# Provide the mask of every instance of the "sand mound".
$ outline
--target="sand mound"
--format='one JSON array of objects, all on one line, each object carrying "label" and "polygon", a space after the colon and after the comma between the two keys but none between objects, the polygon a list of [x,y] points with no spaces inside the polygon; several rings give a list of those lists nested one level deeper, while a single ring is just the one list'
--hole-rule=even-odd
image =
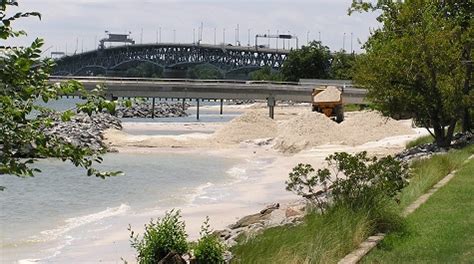
[{"label": "sand mound", "polygon": [[282,123],[279,127],[278,136],[275,141],[275,148],[283,152],[290,153],[295,153],[307,148],[314,147],[325,144],[360,145],[372,141],[376,141],[391,136],[413,134],[414,132],[404,121],[398,121],[384,117],[379,113],[372,111],[365,111],[361,112],[348,113],[345,121],[340,124],[335,123],[322,114],[316,112],[304,113]]},{"label": "sand mound", "polygon": [[276,137],[277,133],[277,126],[275,121],[271,119],[264,112],[252,110],[234,119],[225,126],[214,133],[214,135],[210,138],[216,143],[221,143],[226,144],[239,143],[246,140],[250,140],[264,138]]},{"label": "sand mound", "polygon": [[314,98],[314,102],[335,102],[340,100],[341,98],[341,93],[337,87],[333,86],[329,86],[323,91],[318,93]]},{"label": "sand mound", "polygon": [[294,153],[299,151],[307,147],[325,144],[332,141],[334,132],[337,128],[338,124],[332,121],[323,114],[316,112],[306,112],[281,123],[279,126],[278,136],[276,140],[275,147],[283,152]]}]

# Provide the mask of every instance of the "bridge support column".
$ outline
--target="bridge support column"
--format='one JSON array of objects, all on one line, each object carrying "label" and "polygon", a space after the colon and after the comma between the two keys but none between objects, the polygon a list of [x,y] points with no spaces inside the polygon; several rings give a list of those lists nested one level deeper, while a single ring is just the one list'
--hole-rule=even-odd
[{"label": "bridge support column", "polygon": [[186,110],[185,107],[185,98],[182,98],[182,110],[185,111]]},{"label": "bridge support column", "polygon": [[269,117],[272,119],[274,119],[274,108],[276,104],[275,98],[273,97],[268,97],[267,100],[267,104],[269,108]]},{"label": "bridge support column", "polygon": [[224,114],[223,113],[223,99],[220,99],[220,115]]},{"label": "bridge support column", "polygon": [[152,119],[156,118],[155,117],[155,97],[153,97],[152,100]]},{"label": "bridge support column", "polygon": [[200,118],[200,111],[199,113],[200,109],[200,100],[199,98],[195,100],[197,100],[197,106],[196,115],[198,121]]}]

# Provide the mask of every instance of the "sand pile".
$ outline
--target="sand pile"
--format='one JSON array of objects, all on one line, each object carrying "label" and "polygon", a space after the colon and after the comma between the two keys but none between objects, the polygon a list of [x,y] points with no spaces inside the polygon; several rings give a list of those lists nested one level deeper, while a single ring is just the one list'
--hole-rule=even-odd
[{"label": "sand pile", "polygon": [[306,148],[307,147],[315,146],[325,144],[332,141],[335,135],[333,135],[337,129],[338,124],[332,121],[323,114],[316,112],[306,112],[283,122],[279,126],[278,136],[275,143],[275,148],[283,152],[290,153],[294,153]]},{"label": "sand pile", "polygon": [[277,133],[277,127],[276,122],[268,117],[267,114],[260,111],[252,110],[234,119],[225,126],[214,133],[211,139],[215,143],[230,144],[243,142],[241,141],[265,138],[276,137]]},{"label": "sand pile", "polygon": [[275,148],[286,153],[295,153],[307,148],[314,147],[325,144],[329,144],[358,145],[392,136],[412,134],[415,132],[403,121],[398,121],[384,117],[379,113],[372,111],[365,111],[346,114],[346,121],[339,124],[331,120],[322,114],[315,112],[305,113],[295,117],[280,124],[279,129],[278,136],[275,141]]},{"label": "sand pile", "polygon": [[341,92],[337,87],[333,86],[329,86],[323,91],[318,93],[314,98],[314,102],[335,102],[340,100],[341,98]]}]

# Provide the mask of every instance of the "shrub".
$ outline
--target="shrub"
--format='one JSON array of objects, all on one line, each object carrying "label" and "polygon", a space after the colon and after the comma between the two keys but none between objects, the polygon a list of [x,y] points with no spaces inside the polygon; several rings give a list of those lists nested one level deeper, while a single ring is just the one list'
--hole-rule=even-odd
[{"label": "shrub", "polygon": [[371,158],[367,157],[367,153],[363,152],[352,155],[347,153],[336,153],[327,157],[328,168],[320,169],[315,173],[314,168],[308,164],[298,164],[289,175],[289,179],[286,183],[286,189],[304,197],[318,206],[323,211],[327,205],[329,196],[335,204],[345,204],[352,208],[361,207],[370,207],[378,203],[383,197],[394,198],[407,183],[406,179],[408,175],[408,171],[407,167],[390,156],[379,159],[375,157]]},{"label": "shrub", "polygon": [[224,253],[226,249],[222,242],[221,242],[217,236],[211,233],[209,222],[209,217],[205,217],[207,218],[201,227],[200,238],[197,243],[194,249],[194,254],[198,263],[201,264],[218,264],[225,263],[224,257]]},{"label": "shrub", "polygon": [[142,239],[139,238],[139,234],[135,235],[134,230],[133,232],[129,226],[131,246],[137,250],[137,262],[141,264],[156,263],[163,258],[170,252],[175,252],[179,254],[183,254],[187,252],[188,246],[186,239],[187,235],[185,231],[185,224],[181,219],[180,210],[175,211],[174,209],[165,213],[165,215],[162,219],[158,218],[154,223],[152,219],[149,224],[145,224],[145,229]]}]

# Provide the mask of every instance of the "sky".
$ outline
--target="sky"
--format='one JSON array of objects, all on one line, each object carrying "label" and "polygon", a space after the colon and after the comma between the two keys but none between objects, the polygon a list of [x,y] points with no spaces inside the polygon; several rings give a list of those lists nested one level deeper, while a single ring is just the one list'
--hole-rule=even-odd
[{"label": "sky", "polygon": [[[28,32],[28,36],[8,42],[19,45],[26,45],[37,37],[45,38],[45,54],[54,51],[66,51],[70,53],[85,51],[96,48],[100,39],[106,36],[105,31],[123,34],[131,31],[131,37],[138,43],[152,43],[160,41],[159,27],[161,30],[161,42],[170,42],[191,43],[198,38],[199,27],[203,25],[203,43],[214,44],[214,32],[216,32],[216,42],[222,44],[225,30],[225,42],[235,44],[237,24],[239,28],[239,38],[241,45],[249,45],[249,29],[251,46],[255,43],[255,34],[278,33],[297,35],[300,45],[306,44],[308,40],[320,40],[332,50],[341,50],[344,44],[346,51],[351,51],[351,34],[353,51],[360,52],[361,43],[366,41],[371,29],[379,27],[374,14],[358,13],[348,16],[347,11],[351,0],[228,0],[20,0],[20,7],[9,11],[39,11],[42,15],[42,21],[35,18],[25,18],[14,24],[14,29],[22,29]],[[270,47],[276,47],[276,40],[270,40]],[[258,44],[268,44],[268,40],[261,39]],[[296,43],[291,41],[290,45],[294,47]],[[280,40],[279,49],[284,44]]]}]

